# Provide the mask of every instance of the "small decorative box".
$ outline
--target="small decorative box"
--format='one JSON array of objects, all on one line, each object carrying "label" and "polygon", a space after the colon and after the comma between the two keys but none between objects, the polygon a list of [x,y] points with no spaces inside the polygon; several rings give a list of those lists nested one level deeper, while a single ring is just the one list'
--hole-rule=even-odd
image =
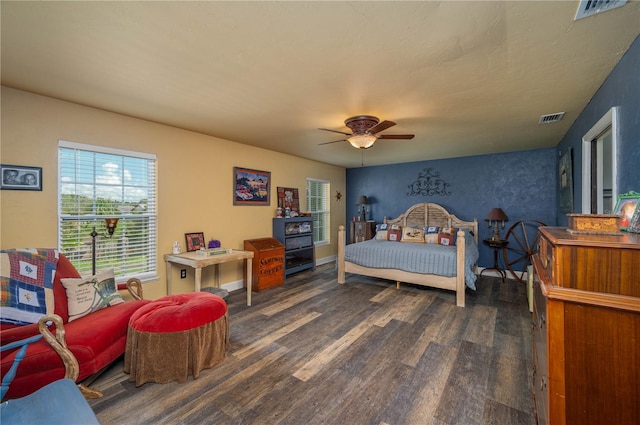
[{"label": "small decorative box", "polygon": [[573,233],[611,235],[618,235],[622,234],[619,227],[619,222],[620,218],[618,215],[606,214],[582,214],[568,213],[568,232]]}]

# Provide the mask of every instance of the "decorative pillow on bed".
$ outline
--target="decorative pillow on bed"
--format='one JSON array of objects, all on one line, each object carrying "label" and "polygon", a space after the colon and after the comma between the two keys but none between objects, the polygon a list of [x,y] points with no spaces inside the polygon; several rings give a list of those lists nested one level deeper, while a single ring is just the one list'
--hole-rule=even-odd
[{"label": "decorative pillow on bed", "polygon": [[402,226],[398,225],[390,225],[387,231],[387,236],[388,236],[387,240],[392,241],[397,241],[397,242],[401,241],[402,235]]},{"label": "decorative pillow on bed", "polygon": [[402,230],[402,235],[401,242],[420,243],[424,243],[424,234],[422,229],[413,227],[405,226]]},{"label": "decorative pillow on bed", "polygon": [[69,316],[69,322],[96,311],[124,302],[124,300],[117,290],[115,282],[113,269],[110,270],[91,276],[84,278],[71,278],[61,279],[61,283],[65,288],[68,300]]},{"label": "decorative pillow on bed", "polygon": [[378,240],[384,240],[384,241],[388,240],[388,231],[389,225],[385,223],[381,224],[377,224],[376,226],[376,230],[375,239]]},{"label": "decorative pillow on bed", "polygon": [[424,228],[424,235],[425,243],[430,244],[439,244],[438,240],[440,229],[440,227],[434,226],[429,226]]},{"label": "decorative pillow on bed", "polygon": [[425,238],[425,242],[428,244],[438,244],[448,246],[456,246],[456,241],[458,228],[450,227],[445,227],[429,226],[424,228]]},{"label": "decorative pillow on bed", "polygon": [[453,227],[442,227],[439,233],[438,242],[440,245],[451,246],[456,246],[456,237],[458,229]]}]

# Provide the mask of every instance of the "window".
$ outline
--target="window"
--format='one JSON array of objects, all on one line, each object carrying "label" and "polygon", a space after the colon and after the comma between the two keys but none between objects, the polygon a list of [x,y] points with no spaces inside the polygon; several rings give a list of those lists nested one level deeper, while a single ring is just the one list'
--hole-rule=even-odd
[{"label": "window", "polygon": [[[157,277],[156,252],[156,200],[155,155],[120,150],[60,141],[58,152],[59,177],[58,230],[58,247],[83,276],[92,272],[92,240],[91,233],[94,228],[99,235],[96,239],[96,272],[113,268],[117,281],[122,281],[134,276],[144,280],[150,280]],[[107,235],[105,218],[119,218],[116,229],[112,237]]]},{"label": "window", "polygon": [[314,243],[329,243],[329,232],[330,220],[329,201],[330,183],[327,181],[307,178],[307,210],[312,214],[314,226]]}]

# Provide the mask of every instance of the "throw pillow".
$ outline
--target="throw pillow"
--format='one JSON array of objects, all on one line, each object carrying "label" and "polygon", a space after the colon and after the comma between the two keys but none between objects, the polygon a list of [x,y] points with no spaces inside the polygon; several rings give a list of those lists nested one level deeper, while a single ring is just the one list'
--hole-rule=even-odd
[{"label": "throw pillow", "polygon": [[391,225],[388,230],[387,232],[387,236],[388,236],[387,240],[392,241],[397,241],[397,242],[401,241],[402,233],[402,226],[398,225]]},{"label": "throw pillow", "polygon": [[407,226],[402,229],[402,235],[401,242],[418,243],[424,243],[424,234],[422,229]]},{"label": "throw pillow", "polygon": [[54,249],[9,249],[0,251],[0,322],[15,325],[25,325],[37,322],[44,314],[50,314],[54,312],[53,282],[59,257],[58,251]]},{"label": "throw pillow", "polygon": [[457,233],[458,229],[453,227],[447,227],[445,228],[441,228],[439,233],[438,242],[440,245],[451,246],[456,246],[456,241]]},{"label": "throw pillow", "polygon": [[89,314],[107,307],[123,303],[124,300],[117,290],[116,287],[113,268],[109,270],[86,278],[71,278],[61,279],[61,283],[65,288],[68,300],[69,314],[69,322]]},{"label": "throw pillow", "polygon": [[424,231],[425,243],[430,244],[437,244],[440,242],[438,241],[439,237],[440,227],[434,226],[429,226],[424,228]]},{"label": "throw pillow", "polygon": [[388,240],[388,231],[389,225],[385,223],[381,224],[377,224],[376,227],[376,232],[375,239],[378,240]]}]

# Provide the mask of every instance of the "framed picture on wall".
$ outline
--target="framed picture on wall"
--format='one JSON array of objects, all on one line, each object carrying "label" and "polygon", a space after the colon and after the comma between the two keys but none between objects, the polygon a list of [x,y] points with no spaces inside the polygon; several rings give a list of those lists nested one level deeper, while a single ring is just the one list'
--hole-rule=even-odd
[{"label": "framed picture on wall", "polygon": [[40,167],[23,166],[4,164],[0,164],[0,175],[2,179],[0,183],[0,188],[3,190],[27,190],[42,191],[42,168]]},{"label": "framed picture on wall", "polygon": [[573,191],[572,168],[572,149],[570,148],[560,157],[559,168],[559,178],[560,212],[566,213],[573,212]]},{"label": "framed picture on wall", "polygon": [[270,183],[271,172],[256,170],[238,167],[234,167],[234,198],[233,205],[249,205],[270,206]]},{"label": "framed picture on wall", "polygon": [[640,199],[640,193],[633,191],[631,191],[618,196],[618,200],[614,209],[613,214],[620,216],[619,226],[621,230],[627,230],[631,223],[638,206]]},{"label": "framed picture on wall", "polygon": [[290,208],[290,212],[295,212],[296,217],[300,213],[298,188],[277,187],[278,205],[283,211],[287,208]]}]

